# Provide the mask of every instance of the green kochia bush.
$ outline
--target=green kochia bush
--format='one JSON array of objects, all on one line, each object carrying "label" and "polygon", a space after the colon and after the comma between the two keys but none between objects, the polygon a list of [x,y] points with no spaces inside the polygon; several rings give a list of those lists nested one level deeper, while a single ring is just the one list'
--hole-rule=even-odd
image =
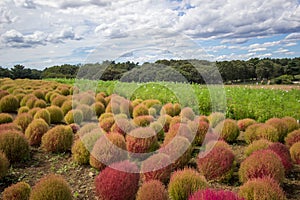
[{"label": "green kochia bush", "polygon": [[128,161],[123,161],[118,163],[115,163],[109,167],[105,168],[95,179],[95,183],[96,195],[99,199],[120,200],[134,200],[137,192],[138,191],[139,175],[137,172],[139,170],[135,164]]},{"label": "green kochia bush", "polygon": [[285,139],[285,144],[288,145],[286,146],[290,148],[294,143],[299,142],[300,142],[300,129],[296,129],[298,130],[295,130],[288,134],[286,138]]},{"label": "green kochia bush", "polygon": [[231,177],[233,172],[234,164],[234,157],[235,157],[232,151],[226,148],[222,147],[215,147],[209,151],[207,155],[203,153],[198,154],[197,164],[200,174],[204,175],[207,180],[212,180],[216,181],[229,180]]},{"label": "green kochia bush", "polygon": [[279,141],[283,141],[286,136],[288,133],[288,126],[287,126],[285,121],[281,119],[277,118],[272,118],[268,120],[267,119],[266,124],[268,124],[272,126],[277,130],[279,138]]},{"label": "green kochia bush", "polygon": [[204,189],[208,187],[208,184],[204,176],[201,175],[196,171],[192,169],[187,168],[185,169],[176,171],[172,174],[168,188],[169,197],[173,200],[186,200],[190,195],[199,190]]},{"label": "green kochia bush", "polygon": [[52,124],[60,123],[63,120],[64,116],[62,111],[60,107],[56,106],[51,106],[46,108],[50,114],[50,120]]},{"label": "green kochia bush", "polygon": [[225,119],[225,115],[223,113],[215,112],[213,113],[211,113],[208,117],[209,122],[211,127],[213,128],[218,124]]},{"label": "green kochia bush", "polygon": [[40,145],[42,136],[49,130],[49,127],[47,123],[42,119],[35,119],[30,123],[25,132],[25,136],[28,140],[30,145],[34,146],[38,146]]},{"label": "green kochia bush", "polygon": [[264,139],[268,140],[272,142],[277,142],[279,141],[279,137],[277,129],[272,126],[268,124],[253,124],[246,129],[245,134],[245,141],[248,143],[250,143],[254,141],[255,140]]},{"label": "green kochia bush", "polygon": [[219,123],[215,128],[216,133],[220,134],[220,137],[226,141],[227,142],[235,142],[237,138],[239,135],[239,128],[236,122],[237,121],[235,121],[231,119],[225,119],[225,120]]},{"label": "green kochia bush", "polygon": [[49,111],[46,109],[42,109],[38,111],[37,111],[35,115],[34,114],[34,119],[43,119],[49,126],[51,122],[50,115]]},{"label": "green kochia bush", "polygon": [[81,110],[76,109],[74,110],[70,110],[66,115],[64,119],[68,125],[69,124],[76,123],[80,125],[82,122],[83,118],[83,114]]},{"label": "green kochia bush", "polygon": [[1,151],[0,152],[0,180],[7,174],[9,167],[10,164],[5,154]]},{"label": "green kochia bush", "polygon": [[0,103],[0,111],[5,112],[16,112],[19,107],[19,102],[17,98],[15,96],[11,95],[8,95],[1,98]]},{"label": "green kochia bush", "polygon": [[73,199],[71,190],[68,184],[64,179],[64,178],[58,175],[55,175],[51,174],[39,180],[39,181],[33,188],[30,196],[30,200],[71,200]]},{"label": "green kochia bush", "polygon": [[247,182],[243,185],[240,188],[238,195],[246,200],[262,200],[260,199],[269,200],[285,200],[287,199],[283,191],[280,187],[278,183],[272,179],[267,177],[268,178],[261,178],[253,179]]},{"label": "green kochia bush", "polygon": [[260,150],[262,151],[257,151],[253,153],[247,158],[242,162],[239,171],[239,175],[240,181],[244,183],[251,179],[258,178],[270,177],[279,182],[283,181],[285,174],[284,166],[283,165],[281,161],[279,156],[274,152],[271,150]]},{"label": "green kochia bush", "polygon": [[0,124],[9,123],[13,121],[13,119],[11,115],[6,113],[0,113]]},{"label": "green kochia bush", "polygon": [[14,184],[7,188],[3,191],[3,200],[29,200],[31,189],[30,185],[24,182],[19,182],[15,184]]},{"label": "green kochia bush", "polygon": [[264,139],[260,139],[260,140],[253,141],[252,143],[247,146],[244,152],[244,153],[246,156],[250,156],[253,152],[260,150],[267,149],[272,143],[269,141]]},{"label": "green kochia bush", "polygon": [[289,133],[299,128],[299,124],[298,124],[296,119],[291,117],[283,117],[282,120],[284,121],[288,128],[288,133]]},{"label": "green kochia bush", "polygon": [[19,115],[15,118],[14,123],[20,126],[20,128],[21,126],[23,133],[31,122],[32,122],[33,118],[29,113],[23,113]]},{"label": "green kochia bush", "polygon": [[11,163],[24,161],[30,158],[30,151],[29,144],[24,135],[24,134],[18,131],[12,130],[8,130],[1,133],[0,134],[0,151],[3,151]]},{"label": "green kochia bush", "polygon": [[300,164],[300,142],[296,142],[298,143],[294,143],[290,149],[290,151],[291,157],[294,163],[299,164]]},{"label": "green kochia bush", "polygon": [[154,180],[150,180],[142,185],[139,189],[137,193],[136,200],[169,200],[167,191],[166,191],[165,187],[160,181]]},{"label": "green kochia bush", "polygon": [[70,126],[58,125],[46,132],[43,136],[41,145],[44,150],[50,152],[55,152],[59,153],[60,152],[64,152],[70,149],[73,141],[73,132]]}]

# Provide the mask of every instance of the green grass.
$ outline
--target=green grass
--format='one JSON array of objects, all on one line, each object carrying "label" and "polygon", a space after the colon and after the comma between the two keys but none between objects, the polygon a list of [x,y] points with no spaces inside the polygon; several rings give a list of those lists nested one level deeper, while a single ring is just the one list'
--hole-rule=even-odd
[{"label": "green grass", "polygon": [[95,82],[79,80],[69,79],[50,79],[50,80],[68,84],[75,84],[81,88],[92,89],[98,92],[105,92],[109,94],[115,93],[130,99],[133,100],[137,98],[142,99],[157,99],[164,103],[172,102],[173,103],[178,102],[185,106],[192,107],[197,114],[209,115],[213,111],[217,111],[226,112],[226,116],[234,119],[253,118],[260,122],[263,122],[268,119],[274,117],[292,116],[297,119],[300,119],[300,90],[293,89],[288,91],[287,90],[251,88],[244,86],[235,87],[225,86],[211,86],[192,84],[179,83],[161,82],[139,83],[121,83],[117,81],[101,81]]}]

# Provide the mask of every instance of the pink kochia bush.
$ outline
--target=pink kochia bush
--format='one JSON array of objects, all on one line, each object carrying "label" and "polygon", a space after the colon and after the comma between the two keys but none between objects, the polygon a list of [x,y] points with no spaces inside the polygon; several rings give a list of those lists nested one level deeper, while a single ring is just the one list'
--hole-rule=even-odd
[{"label": "pink kochia bush", "polygon": [[285,169],[285,172],[289,172],[291,170],[292,166],[292,161],[291,156],[289,150],[284,144],[278,142],[270,145],[268,149],[269,149],[276,153],[279,157]]},{"label": "pink kochia bush", "polygon": [[282,182],[285,176],[285,171],[279,156],[274,152],[271,150],[260,150],[262,151],[257,151],[253,153],[247,158],[242,162],[238,174],[239,172],[239,177],[240,181],[244,183],[251,179],[258,178],[270,177],[277,181],[278,183]]},{"label": "pink kochia bush", "polygon": [[224,190],[204,189],[206,190],[200,190],[196,192],[192,195],[190,196],[188,200],[244,200],[243,198],[239,198],[237,194],[233,192]]},{"label": "pink kochia bush", "polygon": [[272,179],[267,177],[268,178],[261,178],[253,179],[249,181],[240,187],[239,194],[238,192],[239,197],[243,198],[246,200],[262,200],[260,199],[267,200],[285,200],[287,199],[283,191],[280,187],[278,183]]},{"label": "pink kochia bush", "polygon": [[138,189],[139,177],[139,173],[135,173],[139,170],[135,164],[128,161],[123,161],[118,163],[115,163],[109,167],[105,168],[95,179],[95,183],[96,195],[99,199],[120,200],[134,200]]},{"label": "pink kochia bush", "polygon": [[206,155],[205,152],[201,153],[198,155],[197,164],[200,174],[204,175],[205,176],[207,180],[211,180],[218,181],[227,180],[231,178],[233,172],[234,162],[234,155],[232,151],[227,148],[219,146],[212,148]]}]

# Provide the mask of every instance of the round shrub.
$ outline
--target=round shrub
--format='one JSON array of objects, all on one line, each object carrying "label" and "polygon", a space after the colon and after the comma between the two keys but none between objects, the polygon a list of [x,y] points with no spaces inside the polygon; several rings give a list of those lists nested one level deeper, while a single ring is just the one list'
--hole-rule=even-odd
[{"label": "round shrub", "polygon": [[114,117],[114,114],[112,113],[104,113],[100,115],[99,120],[100,121],[104,119]]},{"label": "round shrub", "polygon": [[6,156],[11,163],[17,162],[21,162],[26,160],[29,159],[30,155],[30,151],[29,144],[25,137],[23,133],[17,131],[11,130],[9,130],[4,132],[0,133],[0,151],[3,151]]},{"label": "round shrub", "polygon": [[254,119],[247,118],[245,119],[238,120],[237,124],[239,128],[240,131],[245,131],[249,126],[254,124],[257,123]]},{"label": "round shrub", "polygon": [[144,183],[139,189],[137,193],[136,200],[169,200],[167,190],[166,190],[164,185],[159,181],[155,180],[151,180],[151,181]]},{"label": "round shrub", "polygon": [[40,110],[42,109],[38,107],[34,108],[33,108],[28,111],[28,114],[30,114],[32,118],[33,118],[36,113]]},{"label": "round shrub", "polygon": [[63,104],[67,99],[67,97],[61,95],[57,95],[56,97],[51,100],[51,105],[52,105],[56,106],[61,107]]},{"label": "round shrub", "polygon": [[169,197],[173,200],[184,200],[188,199],[189,196],[195,192],[202,189],[206,189],[208,186],[208,184],[204,176],[201,175],[196,171],[192,169],[188,168],[185,169],[176,171],[172,174],[168,188]]},{"label": "round shrub", "polygon": [[141,104],[137,105],[137,106],[133,108],[133,118],[144,115],[149,115],[149,113],[148,109],[145,105]]},{"label": "round shrub", "polygon": [[230,145],[223,140],[210,140],[212,141],[208,141],[205,145],[205,150],[208,151],[209,151],[216,147],[216,148],[219,147],[225,148],[229,150],[233,153],[233,151]]},{"label": "round shrub", "polygon": [[89,163],[90,159],[90,153],[92,150],[97,140],[103,135],[101,131],[99,129],[87,133],[83,136],[75,141],[72,147],[72,157],[75,162],[82,165],[87,164]]},{"label": "round shrub", "polygon": [[1,151],[0,152],[0,180],[6,175],[9,169],[9,166],[10,164],[5,154]]},{"label": "round shrub", "polygon": [[261,140],[252,141],[254,142],[252,143],[246,147],[245,151],[244,149],[244,153],[247,157],[249,156],[254,152],[259,150],[263,150],[268,148],[271,144],[271,142],[267,140],[263,139],[259,139]]},{"label": "round shrub", "polygon": [[142,127],[148,126],[150,123],[154,121],[154,117],[150,115],[141,115],[143,116],[138,116],[133,119],[134,124],[137,126],[141,126]]},{"label": "round shrub", "polygon": [[72,111],[73,105],[73,101],[72,100],[68,100],[64,102],[61,107],[62,110],[64,115],[66,115],[71,109]]},{"label": "round shrub", "polygon": [[181,105],[179,103],[176,103],[173,105],[174,109],[174,114],[175,116],[180,114],[181,110]]},{"label": "round shrub", "polygon": [[5,90],[1,90],[0,88],[0,101],[4,96],[9,95],[9,94],[10,93]]},{"label": "round shrub", "polygon": [[0,104],[0,111],[5,112],[16,112],[19,107],[19,102],[17,98],[15,96],[11,95],[7,95],[2,98],[1,97]]},{"label": "round shrub", "polygon": [[213,113],[211,113],[208,117],[209,122],[211,127],[213,128],[222,121],[225,120],[225,115],[223,113],[215,112]]},{"label": "round shrub", "polygon": [[195,133],[194,144],[200,146],[201,146],[209,129],[209,124],[207,122],[195,119],[197,120],[193,121],[189,121],[188,123],[188,127],[193,131],[191,132]]},{"label": "round shrub", "polygon": [[71,190],[68,184],[64,179],[62,176],[50,174],[39,180],[39,182],[34,186],[30,195],[30,200],[55,200],[53,199],[60,200],[71,200],[73,199]]},{"label": "round shrub", "polygon": [[128,134],[126,136],[126,146],[128,151],[134,153],[146,153],[154,151],[158,148],[158,143],[155,131],[151,128],[149,127],[143,128],[145,127],[141,127],[133,130]]},{"label": "round shrub", "polygon": [[288,128],[288,132],[291,132],[299,128],[299,124],[298,124],[296,119],[291,117],[283,117],[282,119],[286,124]]},{"label": "round shrub", "polygon": [[147,182],[151,180],[158,180],[164,183],[167,183],[170,177],[170,175],[172,171],[172,167],[171,163],[172,163],[168,155],[160,153],[159,153],[151,156],[142,162],[141,168],[141,172],[142,180],[145,182]]},{"label": "round shrub", "polygon": [[122,161],[126,159],[127,159],[126,144],[124,138],[121,134],[117,133],[109,133],[111,134],[106,134],[100,137],[96,142],[91,152],[90,157],[90,165],[95,168],[99,170],[101,170],[113,163]]},{"label": "round shrub", "polygon": [[93,110],[90,106],[83,104],[79,105],[75,108],[81,110],[83,114],[83,121],[90,121],[92,118],[94,114]]},{"label": "round shrub", "polygon": [[96,123],[88,123],[84,125],[79,129],[79,130],[76,135],[76,136],[80,138],[81,137],[82,137],[86,134],[90,132],[95,129],[99,129],[98,124]]},{"label": "round shrub", "polygon": [[128,119],[123,118],[119,118],[118,120],[117,116],[114,124],[111,128],[111,132],[117,132],[123,135],[124,136],[132,130],[134,129],[134,127]]},{"label": "round shrub", "polygon": [[79,101],[81,105],[82,104],[85,104],[90,106],[91,105],[94,103],[95,103],[95,97],[89,94],[86,94],[82,96]]},{"label": "round shrub", "polygon": [[20,131],[21,132],[22,130],[20,126],[14,123],[7,123],[5,124],[0,124],[0,133],[10,130]]},{"label": "round shrub", "polygon": [[284,200],[288,199],[286,198],[284,193],[277,182],[270,178],[256,178],[258,179],[253,179],[247,182],[239,188],[239,192],[238,193],[239,197],[243,198],[246,200],[258,200],[262,199],[267,200],[275,200],[273,199],[280,200]]},{"label": "round shrub", "polygon": [[65,122],[68,124],[76,123],[80,125],[82,122],[83,118],[83,114],[81,110],[76,109],[74,110],[70,110],[66,115],[64,118]]},{"label": "round shrub", "polygon": [[263,124],[259,123],[255,123],[257,124],[253,124],[247,127],[244,134],[244,140],[245,140],[247,144],[249,144],[256,140],[259,140],[258,136],[256,134],[257,129]]},{"label": "round shrub", "polygon": [[110,118],[105,118],[102,120],[98,120],[100,121],[99,124],[102,129],[106,132],[109,132],[114,124],[115,122],[115,121],[114,117],[108,117]]},{"label": "round shrub", "polygon": [[25,136],[27,139],[30,145],[34,146],[38,146],[40,145],[42,136],[49,130],[49,125],[42,119],[35,119],[30,123],[25,132]]},{"label": "round shrub", "polygon": [[174,107],[172,103],[168,103],[164,105],[163,106],[160,112],[160,115],[168,115],[172,117],[176,116],[175,115],[175,112]]},{"label": "round shrub", "polygon": [[159,153],[163,153],[169,156],[174,168],[180,168],[186,165],[190,160],[191,159],[192,147],[191,143],[189,142],[187,138],[179,136],[174,137],[171,142],[167,145],[159,149]]},{"label": "round shrub", "polygon": [[162,104],[161,103],[159,100],[153,99],[148,99],[142,102],[148,109],[152,107],[152,108],[159,109],[160,109]]},{"label": "round shrub", "polygon": [[11,123],[13,120],[12,116],[10,114],[4,113],[0,113],[0,124],[9,123]]},{"label": "round shrub", "polygon": [[163,128],[163,126],[158,122],[152,122],[150,125],[151,128],[155,130],[157,138],[159,141],[163,141],[164,139],[165,134]]},{"label": "round shrub", "polygon": [[35,103],[38,99],[34,96],[32,97],[31,97],[27,100],[25,105],[31,109],[32,108],[33,108]]},{"label": "round shrub", "polygon": [[193,108],[187,107],[186,107],[182,109],[180,113],[180,117],[189,119],[190,120],[194,120],[195,116],[195,114],[193,110],[191,109]]},{"label": "round shrub", "polygon": [[79,131],[80,127],[78,124],[74,123],[68,125],[71,127],[73,133],[75,134]]},{"label": "round shrub", "polygon": [[246,129],[244,137],[246,142],[249,143],[253,142],[255,140],[264,139],[268,140],[272,142],[276,142],[279,140],[279,136],[277,131],[273,126],[266,124],[254,124],[252,125],[251,125]]},{"label": "round shrub", "polygon": [[172,141],[173,138],[177,136],[181,136],[186,138],[188,139],[190,143],[192,143],[194,138],[195,138],[195,133],[193,133],[189,127],[185,124],[181,123],[177,123],[171,126],[170,126],[169,130],[165,137],[163,145],[165,146]]},{"label": "round shrub", "polygon": [[279,157],[285,169],[285,172],[289,172],[290,171],[292,167],[292,163],[291,156],[289,150],[284,144],[277,142],[272,144],[267,148],[270,150],[271,150],[276,153]]},{"label": "round shrub", "polygon": [[219,123],[214,129],[217,134],[220,134],[220,138],[221,138],[227,142],[235,142],[237,138],[239,135],[239,128],[235,120],[229,119],[225,119],[225,120]]},{"label": "round shrub", "polygon": [[284,168],[279,157],[276,153],[271,150],[260,150],[262,151],[257,151],[253,153],[247,158],[242,162],[239,171],[239,177],[240,181],[244,183],[251,179],[255,178],[259,178],[270,177],[279,182],[280,182],[284,179],[285,173]]},{"label": "round shrub", "polygon": [[46,102],[44,100],[40,99],[36,100],[33,107],[46,108],[47,106]]},{"label": "round shrub", "polygon": [[287,135],[285,139],[285,144],[288,145],[286,146],[290,148],[294,143],[299,142],[300,142],[300,129],[296,129],[298,130],[295,130],[291,132]]},{"label": "round shrub", "polygon": [[157,121],[162,124],[164,131],[164,132],[168,132],[171,120],[172,120],[172,117],[169,115],[161,115],[158,119]]},{"label": "round shrub", "polygon": [[18,109],[18,114],[26,113],[30,110],[29,109],[27,106],[23,106]]},{"label": "round shrub", "polygon": [[300,164],[300,142],[296,142],[298,143],[295,143],[291,146],[290,151],[291,157],[293,162],[297,164]]},{"label": "round shrub", "polygon": [[102,95],[104,94],[98,93],[95,98],[95,101],[98,102],[102,103],[105,107],[106,104],[105,97]]},{"label": "round shrub", "polygon": [[19,182],[17,183],[12,185],[4,190],[2,196],[3,194],[3,200],[29,200],[31,189],[30,185],[24,182]]},{"label": "round shrub", "polygon": [[110,167],[108,167],[103,170],[99,174],[95,179],[96,196],[100,199],[121,200],[131,200],[135,199],[136,194],[138,190],[139,174],[134,172],[138,171],[137,166],[133,163],[128,162],[130,161],[122,161],[124,162],[115,163]]},{"label": "round shrub", "polygon": [[34,95],[39,99],[44,99],[45,97],[45,91],[41,90],[36,90],[33,92],[33,96]]},{"label": "round shrub", "polygon": [[48,152],[56,152],[54,153],[64,152],[70,149],[73,141],[73,133],[72,129],[68,126],[60,125],[58,125],[48,131],[43,135],[41,145],[44,150]]},{"label": "round shrub", "polygon": [[207,180],[220,181],[226,180],[226,181],[230,179],[232,175],[234,166],[234,156],[233,152],[226,148],[222,147],[215,147],[212,149],[206,154],[205,152],[198,155],[197,162],[197,166],[200,173],[200,174],[204,175]]},{"label": "round shrub", "polygon": [[205,190],[200,190],[196,192],[192,195],[190,196],[188,200],[244,200],[243,198],[239,198],[237,194],[233,192],[226,190],[221,190],[207,189],[203,189]]},{"label": "round shrub", "polygon": [[170,121],[169,127],[170,127],[175,124],[178,123],[187,123],[187,121],[190,121],[186,118],[183,118],[179,116],[175,116],[171,118],[173,119]]},{"label": "round shrub", "polygon": [[267,119],[266,124],[268,124],[272,126],[277,130],[279,137],[279,141],[283,141],[286,136],[288,132],[288,127],[284,121],[284,120],[277,118],[272,118],[268,120]]},{"label": "round shrub", "polygon": [[62,111],[60,107],[56,106],[51,106],[46,108],[50,114],[50,118],[51,124],[54,124],[59,123],[63,120],[64,116]]},{"label": "round shrub", "polygon": [[51,120],[49,111],[46,109],[40,109],[42,110],[38,110],[34,116],[34,119],[43,119],[49,126],[51,121]]},{"label": "round shrub", "polygon": [[101,113],[102,115],[105,111],[105,107],[101,102],[97,102],[93,104],[92,107],[95,112],[97,117],[101,116]]}]

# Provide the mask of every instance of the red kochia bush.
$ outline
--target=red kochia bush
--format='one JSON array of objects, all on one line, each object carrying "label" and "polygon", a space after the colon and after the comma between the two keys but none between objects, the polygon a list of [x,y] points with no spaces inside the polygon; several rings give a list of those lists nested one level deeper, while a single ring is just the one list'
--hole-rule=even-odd
[{"label": "red kochia bush", "polygon": [[285,169],[285,172],[289,172],[290,171],[292,167],[292,163],[291,156],[289,150],[284,144],[278,142],[270,145],[268,149],[269,149],[275,152],[280,158],[283,165]]},{"label": "red kochia bush", "polygon": [[240,130],[241,131],[245,131],[247,128],[248,127],[251,125],[256,123],[257,122],[253,119],[248,118],[239,120],[238,121],[237,123]]},{"label": "red kochia bush", "polygon": [[95,179],[95,183],[96,195],[99,199],[120,200],[134,200],[138,189],[139,178],[139,174],[137,173],[138,169],[136,165],[127,161],[122,161],[124,162],[115,163],[109,167],[106,168],[102,171],[99,174]]},{"label": "red kochia bush", "polygon": [[225,190],[216,190],[212,189],[208,188],[210,189],[200,190],[196,192],[192,195],[190,196],[188,200],[244,200],[243,198],[239,198],[237,194],[233,192]]},{"label": "red kochia bush", "polygon": [[253,179],[249,181],[240,187],[239,194],[238,192],[239,197],[243,198],[246,200],[261,200],[259,199],[268,200],[285,200],[287,199],[283,191],[280,187],[278,183],[272,179],[267,177],[268,178],[261,178]]},{"label": "red kochia bush", "polygon": [[7,188],[3,191],[3,200],[29,200],[31,189],[30,185],[24,182],[19,182],[15,184],[14,184]]},{"label": "red kochia bush", "polygon": [[136,200],[169,200],[167,191],[166,191],[165,187],[160,181],[154,180],[150,180],[142,185],[139,189],[136,198]]},{"label": "red kochia bush", "polygon": [[285,139],[285,144],[290,148],[294,143],[299,142],[300,142],[300,129],[296,129],[298,130],[295,130],[290,133],[289,133]]},{"label": "red kochia bush", "polygon": [[168,155],[160,153],[153,155],[147,159],[142,162],[141,171],[141,175],[144,182],[146,182],[150,180],[158,180],[166,184],[170,177],[170,175],[172,171],[171,161]]},{"label": "red kochia bush", "polygon": [[239,177],[240,181],[244,183],[251,179],[258,178],[270,177],[279,182],[280,182],[284,179],[285,173],[284,168],[279,157],[276,153],[271,150],[260,150],[262,151],[257,151],[253,153],[247,158],[242,162],[239,171]]},{"label": "red kochia bush", "polygon": [[201,153],[198,155],[197,164],[200,174],[204,175],[205,176],[207,180],[213,180],[217,181],[228,180],[231,178],[233,172],[234,162],[234,157],[235,157],[232,151],[226,148],[219,146],[220,147],[216,147],[212,148],[205,156],[205,153]]},{"label": "red kochia bush", "polygon": [[49,127],[47,123],[42,119],[35,119],[30,123],[25,132],[25,136],[28,140],[30,145],[34,146],[38,146],[40,145],[42,136],[49,130]]}]

